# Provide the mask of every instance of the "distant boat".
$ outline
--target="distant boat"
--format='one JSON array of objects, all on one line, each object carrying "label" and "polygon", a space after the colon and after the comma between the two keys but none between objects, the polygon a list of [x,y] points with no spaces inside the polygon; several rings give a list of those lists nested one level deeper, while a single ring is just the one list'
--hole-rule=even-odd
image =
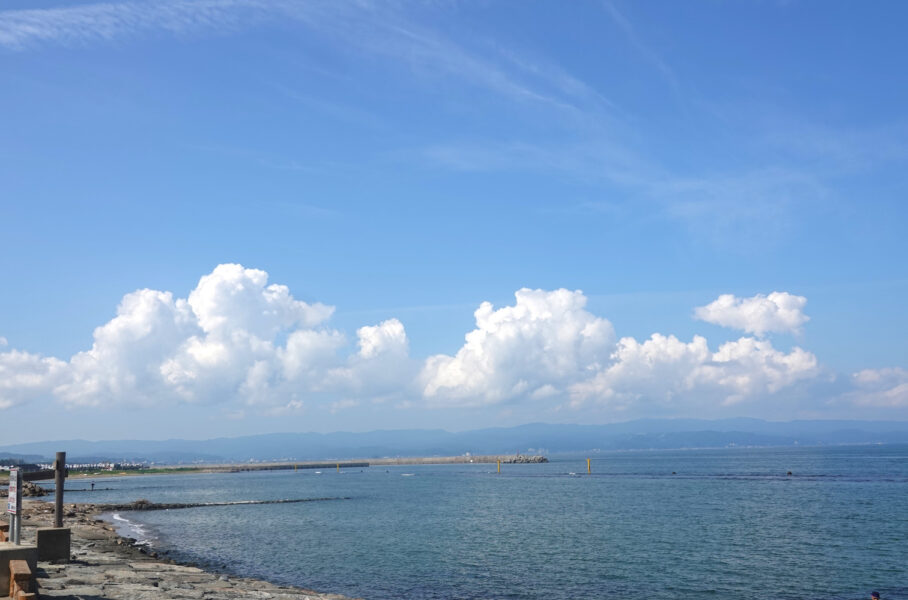
[{"label": "distant boat", "polygon": [[321,471],[315,471],[315,474],[321,474]]}]

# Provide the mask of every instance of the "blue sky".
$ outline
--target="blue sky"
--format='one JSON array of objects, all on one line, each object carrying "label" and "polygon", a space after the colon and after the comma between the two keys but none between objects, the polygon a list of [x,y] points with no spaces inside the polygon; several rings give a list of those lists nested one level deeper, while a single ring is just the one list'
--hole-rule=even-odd
[{"label": "blue sky", "polygon": [[[242,0],[164,2],[6,2],[0,12],[0,81],[0,418],[43,420],[43,437],[206,437],[250,432],[507,425],[533,421],[604,422],[647,416],[908,419],[908,380],[905,168],[908,163],[904,22],[908,10],[901,3],[789,2],[536,2],[343,3]],[[494,307],[482,324],[473,313],[485,301]],[[287,296],[269,296],[270,284],[286,286]],[[265,310],[274,322],[248,321]],[[7,431],[11,443],[31,436]]]}]

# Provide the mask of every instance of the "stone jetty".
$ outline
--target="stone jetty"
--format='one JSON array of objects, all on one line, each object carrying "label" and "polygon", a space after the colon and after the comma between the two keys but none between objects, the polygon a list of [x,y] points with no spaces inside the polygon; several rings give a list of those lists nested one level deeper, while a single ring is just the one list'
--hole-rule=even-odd
[{"label": "stone jetty", "polygon": [[[215,599],[234,600],[247,599],[296,600],[351,600],[338,594],[326,594],[299,588],[276,585],[260,580],[206,571],[195,566],[179,564],[144,547],[134,545],[135,540],[120,538],[112,526],[98,518],[100,513],[109,509],[106,505],[66,504],[65,509],[66,523],[72,530],[71,561],[39,562],[36,577],[39,597],[66,600],[152,600]],[[40,502],[28,502],[23,517],[23,542],[33,543],[37,528],[51,526],[53,522],[53,506]]]}]

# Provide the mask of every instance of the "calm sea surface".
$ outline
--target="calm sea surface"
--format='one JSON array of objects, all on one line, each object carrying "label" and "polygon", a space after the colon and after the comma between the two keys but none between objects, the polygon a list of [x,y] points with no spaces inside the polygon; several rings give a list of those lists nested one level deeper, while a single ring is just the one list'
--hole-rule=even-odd
[{"label": "calm sea surface", "polygon": [[[246,576],[370,599],[526,598],[767,599],[868,598],[871,590],[879,590],[885,598],[908,598],[908,445],[821,448],[698,450],[593,454],[593,476],[587,475],[585,457],[557,458],[543,465],[503,465],[499,476],[494,465],[413,466],[316,472],[312,470],[110,479],[95,482],[115,490],[69,494],[67,501],[119,502],[145,498],[154,502],[219,501],[342,496],[349,500],[295,504],[199,508],[118,515],[140,526],[155,547],[184,560]],[[72,488],[88,488],[88,481],[73,480]]]}]

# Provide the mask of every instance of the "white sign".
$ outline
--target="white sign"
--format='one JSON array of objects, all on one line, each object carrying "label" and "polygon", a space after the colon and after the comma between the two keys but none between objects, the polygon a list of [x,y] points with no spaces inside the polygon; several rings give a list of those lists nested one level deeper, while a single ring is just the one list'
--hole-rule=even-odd
[{"label": "white sign", "polygon": [[19,495],[18,483],[19,479],[19,468],[14,468],[10,470],[9,482],[8,505],[8,513],[13,514],[17,514],[21,498]]}]

